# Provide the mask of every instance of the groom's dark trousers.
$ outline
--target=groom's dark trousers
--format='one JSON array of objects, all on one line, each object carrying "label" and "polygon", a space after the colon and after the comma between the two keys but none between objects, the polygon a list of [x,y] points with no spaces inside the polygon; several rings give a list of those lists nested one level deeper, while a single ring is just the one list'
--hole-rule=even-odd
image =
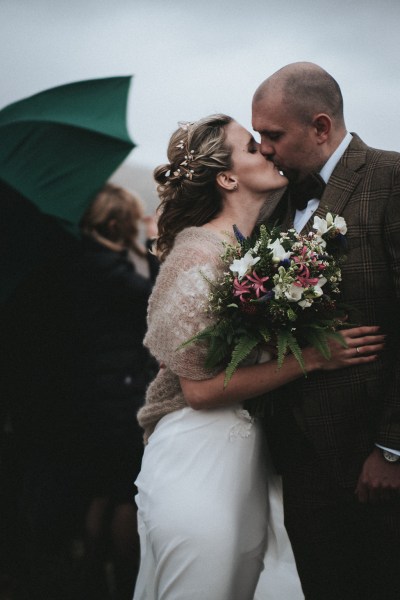
[{"label": "groom's dark trousers", "polygon": [[[317,457],[295,422],[291,411],[281,410],[275,404],[273,416],[268,415],[268,428],[271,450],[283,472],[283,487],[285,524],[295,555],[296,563],[306,600],[400,600],[400,496],[395,496],[393,501],[385,500],[378,504],[360,504],[354,492],[355,484],[349,487],[338,484],[332,472],[332,464]],[[284,430],[278,421],[285,419]],[[286,450],[290,457],[285,456],[285,440],[287,444]],[[278,437],[278,452],[274,445]]]}]

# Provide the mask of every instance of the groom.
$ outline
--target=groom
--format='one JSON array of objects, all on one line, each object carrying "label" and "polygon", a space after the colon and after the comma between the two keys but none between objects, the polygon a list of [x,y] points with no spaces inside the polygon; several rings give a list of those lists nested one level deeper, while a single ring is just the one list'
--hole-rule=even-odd
[{"label": "groom", "polygon": [[359,310],[361,324],[378,324],[387,336],[385,350],[376,362],[347,369],[313,374],[270,395],[269,410],[265,423],[273,457],[283,479],[285,522],[293,548],[306,600],[398,600],[400,596],[400,153],[371,149],[355,134],[348,133],[344,122],[342,96],[338,83],[325,71],[313,63],[294,63],[284,67],[265,80],[256,91],[253,100],[253,128],[261,135],[261,152],[289,177],[290,183],[283,196],[270,204],[265,218],[306,233],[312,229],[313,215],[324,217],[328,211],[343,216],[347,223],[347,260],[342,268],[342,300]]}]

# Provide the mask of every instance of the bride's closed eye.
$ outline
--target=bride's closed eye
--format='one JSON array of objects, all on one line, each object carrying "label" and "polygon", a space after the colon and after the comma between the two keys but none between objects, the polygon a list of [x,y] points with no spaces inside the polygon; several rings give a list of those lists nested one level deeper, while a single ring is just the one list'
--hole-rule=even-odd
[{"label": "bride's closed eye", "polygon": [[249,143],[248,146],[248,152],[254,154],[258,152],[259,150],[259,144],[252,138]]}]

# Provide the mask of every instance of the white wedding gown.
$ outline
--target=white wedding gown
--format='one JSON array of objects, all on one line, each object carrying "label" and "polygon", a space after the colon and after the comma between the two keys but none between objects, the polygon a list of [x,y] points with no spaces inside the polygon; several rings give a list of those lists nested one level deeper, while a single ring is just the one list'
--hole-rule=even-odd
[{"label": "white wedding gown", "polygon": [[[133,600],[274,600],[302,600],[291,548],[282,523],[279,481],[274,474],[265,447],[265,436],[258,423],[239,404],[231,407],[195,411],[188,406],[165,415],[158,422],[145,448],[141,471],[137,479],[138,528],[141,540],[141,563]],[[149,328],[144,342],[158,361],[165,364],[175,376],[203,379],[210,375],[203,366],[204,354],[194,344],[177,353],[177,347],[210,323],[206,316],[209,299],[209,282],[217,278],[225,268],[220,261],[221,239],[205,228],[190,227],[180,232],[175,239],[174,247],[161,267],[149,304]],[[248,358],[249,364],[270,358],[256,353]],[[154,387],[147,400],[155,400],[158,409]]]},{"label": "white wedding gown", "polygon": [[292,549],[283,523],[283,507],[281,479],[278,475],[271,473],[268,480],[269,484],[270,523],[268,548],[264,558],[265,568],[261,573],[253,600],[305,600],[301,587],[294,560]]},{"label": "white wedding gown", "polygon": [[[137,487],[138,523],[141,545],[141,564],[133,600],[299,600],[303,598],[288,540],[282,522],[281,503],[279,482],[265,456],[263,434],[258,424],[238,405],[220,409],[196,411],[188,407],[172,412],[160,420],[145,449],[141,471],[136,482]],[[267,482],[271,482],[269,492]]]}]

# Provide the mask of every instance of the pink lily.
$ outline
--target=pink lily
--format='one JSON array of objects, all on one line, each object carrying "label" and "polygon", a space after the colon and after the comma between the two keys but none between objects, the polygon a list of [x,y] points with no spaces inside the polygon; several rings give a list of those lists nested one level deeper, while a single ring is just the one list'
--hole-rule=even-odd
[{"label": "pink lily", "polygon": [[253,275],[246,275],[247,280],[253,282],[251,286],[255,291],[257,299],[258,298],[259,298],[262,292],[264,295],[268,290],[263,286],[264,282],[268,281],[269,277],[267,276],[263,277],[259,277],[255,270],[254,270],[252,274]]},{"label": "pink lily", "polygon": [[309,268],[307,265],[307,261],[316,262],[317,256],[314,252],[307,256],[308,250],[306,246],[302,247],[301,256],[295,256],[294,259],[298,266],[297,280],[293,285],[304,287],[315,285],[318,281],[318,278],[310,278],[310,272]]},{"label": "pink lily", "polygon": [[234,293],[233,291],[234,296],[239,296],[240,301],[242,302],[246,302],[249,300],[246,298],[244,298],[244,294],[250,294],[251,292],[250,286],[250,282],[242,280],[240,283],[238,279],[239,278],[235,278],[233,283],[234,287]]},{"label": "pink lily", "polygon": [[304,275],[305,276],[299,275],[297,275],[297,281],[293,284],[299,287],[303,287],[314,286],[318,283],[319,279],[320,278],[311,278]]}]

